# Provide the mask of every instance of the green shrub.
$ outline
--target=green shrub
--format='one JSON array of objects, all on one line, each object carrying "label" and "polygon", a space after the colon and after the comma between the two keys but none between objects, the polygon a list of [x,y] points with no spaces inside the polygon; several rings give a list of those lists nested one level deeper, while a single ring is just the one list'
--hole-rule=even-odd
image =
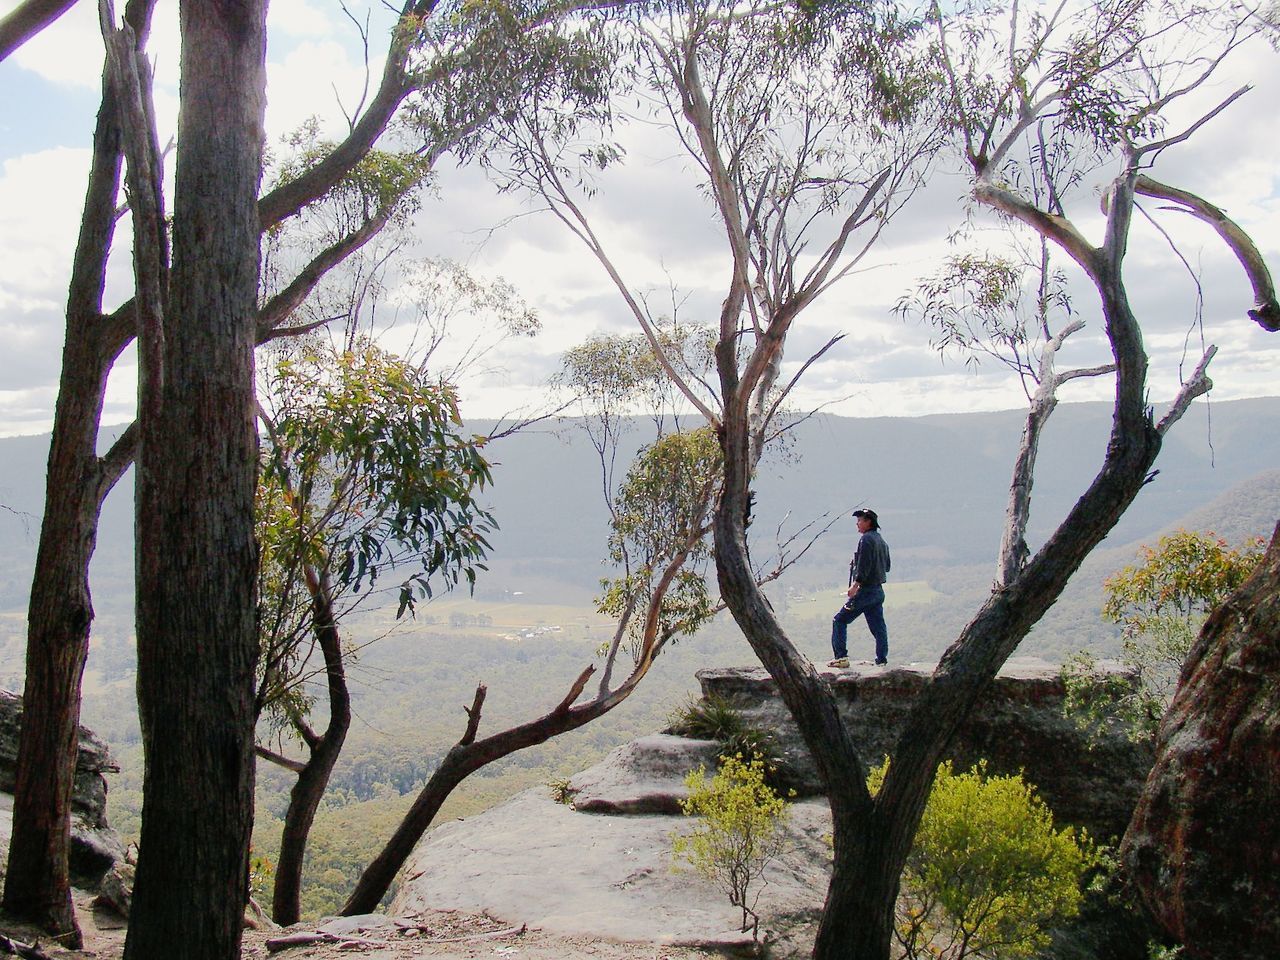
[{"label": "green shrub", "polygon": [[1213,535],[1181,530],[1140,551],[1142,563],[1126,567],[1104,581],[1103,617],[1122,626],[1122,647],[1119,658],[1131,675],[1124,678],[1098,676],[1093,655],[1080,651],[1064,663],[1063,675],[1067,693],[1065,708],[1081,727],[1094,733],[1114,717],[1127,724],[1132,740],[1152,740],[1175,691],[1184,662],[1208,614],[1245,581],[1261,561],[1264,543],[1261,537],[1252,538],[1236,549]]},{"label": "green shrub", "polygon": [[742,931],[751,930],[758,939],[758,917],[754,909],[760,894],[757,886],[767,865],[785,850],[788,841],[784,829],[789,817],[789,805],[765,782],[766,764],[758,756],[748,760],[735,756],[724,757],[716,775],[708,782],[704,767],[692,772],[685,778],[690,797],[682,803],[684,814],[702,819],[689,835],[673,837],[673,852],[687,859],[696,870],[716,882],[727,894],[731,903],[742,910]]},{"label": "green shrub", "polygon": [[552,799],[557,803],[567,805],[571,804],[576,791],[571,787],[571,783],[569,778],[560,777],[549,780],[547,784],[551,794]]},{"label": "green shrub", "polygon": [[[1005,960],[1035,956],[1049,942],[1048,925],[1078,915],[1083,897],[1082,881],[1100,860],[1088,836],[1071,828],[1054,830],[1052,812],[1020,776],[989,776],[983,761],[967,773],[955,774],[949,761],[940,767],[903,875],[904,892],[897,907],[896,937],[910,960],[927,957],[939,960],[961,960],[966,957]],[[877,791],[887,769],[887,763],[872,772],[870,787]]]},{"label": "green shrub", "polygon": [[775,739],[772,733],[747,723],[737,709],[726,699],[713,694],[700,699],[692,698],[671,715],[669,722],[668,732],[682,736],[720,742],[719,758],[723,760],[732,757],[757,757],[762,760],[766,781],[775,791],[783,789],[787,774],[785,762],[778,753]]},{"label": "green shrub", "polygon": [[723,742],[740,733],[747,726],[738,710],[725,698],[712,694],[702,698],[691,698],[683,705],[675,710],[669,720],[669,731],[676,735],[699,739],[714,740]]}]

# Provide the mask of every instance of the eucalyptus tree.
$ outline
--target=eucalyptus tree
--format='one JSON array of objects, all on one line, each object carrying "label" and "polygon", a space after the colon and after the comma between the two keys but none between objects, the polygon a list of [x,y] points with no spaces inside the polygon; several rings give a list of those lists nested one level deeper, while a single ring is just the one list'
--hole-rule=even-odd
[{"label": "eucalyptus tree", "polygon": [[[71,904],[67,864],[71,780],[82,677],[93,613],[88,577],[102,503],[140,449],[141,430],[132,426],[100,457],[96,446],[107,381],[116,360],[142,329],[142,319],[164,316],[171,280],[167,235],[155,225],[163,222],[162,176],[150,100],[150,68],[140,63],[137,82],[105,72],[81,227],[69,280],[63,360],[51,440],[44,513],[29,605],[26,674],[27,706],[19,751],[13,834],[3,899],[6,910],[34,920],[69,945],[81,941]],[[591,74],[591,64],[575,58],[574,42],[555,32],[557,8],[538,4],[443,4],[430,0],[404,0],[389,35],[381,77],[351,116],[345,136],[309,157],[305,165],[256,200],[256,236],[310,210],[313,205],[361,180],[358,170],[409,99],[414,101],[416,142],[408,146],[417,174],[425,174],[448,149],[467,155],[469,138],[529,92],[578,83],[571,77]],[[390,190],[364,209],[364,215],[282,281],[256,310],[249,347],[281,328],[325,273],[379,233],[403,199]],[[131,137],[135,148],[131,156],[128,204],[135,220],[138,284],[133,297],[113,309],[104,304],[107,266],[113,246],[126,147]],[[154,0],[129,0],[123,13],[124,33],[106,16],[103,33],[114,40],[118,65],[142,57]],[[14,11],[18,44],[49,22],[44,13],[70,6],[29,0]],[[236,101],[261,99],[264,73],[248,71],[233,95]],[[250,517],[252,484],[237,493],[238,523]],[[155,326],[141,341],[144,370],[156,366],[145,350],[161,331]],[[252,353],[241,350],[230,363],[239,364],[238,383],[251,368]],[[185,647],[146,647],[162,658]],[[241,6],[233,3],[226,12],[240,28]],[[213,363],[212,357],[192,356],[189,363]],[[142,604],[151,602],[147,587],[138,589]],[[418,182],[411,177],[399,180],[407,190]]]},{"label": "eucalyptus tree", "polygon": [[[1240,260],[1255,291],[1254,320],[1274,331],[1278,305],[1260,256],[1237,225],[1195,194],[1159,184],[1147,172],[1163,153],[1195,135],[1226,103],[1169,130],[1164,113],[1207,80],[1243,39],[1243,8],[1105,0],[1081,6],[971,5],[944,14],[938,5],[909,20],[898,5],[802,5],[798,11],[767,5],[672,4],[630,23],[635,64],[695,164],[721,227],[727,263],[715,354],[719,382],[716,403],[697,405],[721,438],[724,474],[713,526],[720,593],[792,711],[827,788],[834,821],[835,864],[814,952],[815,957],[887,958],[900,876],[937,766],[956,729],[1002,664],[1147,481],[1163,436],[1207,386],[1207,353],[1158,423],[1146,405],[1147,358],[1125,287],[1124,260],[1136,195],[1152,195],[1212,224]],[[1079,267],[1096,294],[1116,385],[1113,430],[1098,473],[1061,526],[1033,556],[1022,544],[1029,499],[1013,498],[998,582],[990,597],[947,652],[908,718],[885,783],[874,799],[866,788],[866,761],[857,753],[820,676],[792,643],[750,574],[746,528],[753,471],[780,393],[785,343],[799,315],[868,251],[940,142],[928,118],[951,124],[973,178],[973,200],[1032,229]],[[566,171],[572,166],[531,129],[514,176],[541,196],[598,259],[657,350],[651,326]],[[1056,181],[1016,176],[1043,161],[1045,145],[1092,152],[1097,164],[1111,164],[1103,242],[1093,246],[1067,212],[1065,192],[1019,189],[1019,183]],[[1063,375],[1040,362],[1028,371],[1041,379],[1045,409]],[[1041,357],[1052,361],[1069,326],[1048,332]],[[1029,490],[1031,459],[1023,458],[1014,475]]]},{"label": "eucalyptus tree", "polygon": [[138,444],[135,496],[139,713],[146,759],[141,843],[124,954],[132,960],[171,955],[177,942],[184,957],[238,957],[247,886],[253,793],[253,664],[257,649],[254,586],[257,554],[252,519],[257,447],[254,417],[253,353],[258,325],[259,230],[256,206],[261,179],[266,72],[266,0],[217,5],[184,4],[181,10],[182,88],[171,223],[167,216],[147,62],[130,27],[117,28],[109,3],[101,11],[110,82],[117,98],[133,228],[136,327],[139,347]]},{"label": "eucalyptus tree", "polygon": [[[866,850],[859,850],[858,820],[869,804],[866,763],[856,752],[829,690],[815,669],[790,643],[754,578],[747,541],[752,477],[783,402],[801,374],[834,340],[783,375],[784,347],[792,326],[804,311],[863,263],[893,217],[919,185],[941,141],[941,91],[933,81],[920,22],[900,16],[897,4],[803,5],[693,3],[666,5],[620,25],[636,86],[648,94],[651,109],[688,155],[718,225],[722,277],[714,347],[715,375],[709,400],[671,363],[666,371],[717,434],[724,461],[713,526],[719,592],[794,715],[830,795],[835,825],[836,870],[829,890],[818,954],[830,957],[853,941],[851,930],[866,919],[850,912],[849,870]],[[593,226],[588,199],[575,190],[567,160],[549,150],[541,129],[532,126],[511,144],[518,151],[513,177],[541,196],[596,257],[657,352],[662,349],[656,332],[618,258]]]},{"label": "eucalyptus tree", "polygon": [[[854,901],[872,922],[856,933],[854,957],[886,956],[893,893],[936,768],[953,734],[1008,656],[1058,596],[1090,551],[1103,539],[1147,482],[1164,437],[1194,399],[1212,387],[1205,371],[1216,350],[1210,345],[1158,422],[1148,405],[1148,362],[1139,319],[1128,296],[1125,258],[1140,197],[1156,197],[1174,210],[1209,222],[1244,268],[1255,298],[1248,315],[1269,332],[1277,330],[1278,309],[1270,277],[1254,244],[1226,215],[1192,192],[1158,183],[1150,174],[1164,154],[1197,134],[1244,92],[1238,91],[1178,123],[1172,109],[1203,87],[1250,32],[1244,7],[1104,2],[1083,6],[1011,7],[1003,23],[982,5],[946,15],[936,4],[931,14],[950,95],[948,107],[973,178],[973,200],[1043,238],[1080,271],[1107,338],[1115,386],[1111,434],[1096,475],[1066,517],[1034,554],[1021,543],[1030,502],[1027,466],[1035,431],[1029,427],[1015,470],[1000,567],[991,595],[943,656],[924,695],[915,704],[893,753],[892,767],[861,828],[870,852],[852,877]],[[1106,175],[1101,243],[1088,241],[1085,227],[1092,208],[1088,189],[1069,190],[1048,168],[1057,150],[1087,155]],[[1045,345],[1056,352],[1062,331]],[[1029,422],[1037,416],[1037,389]]]},{"label": "eucalyptus tree", "polygon": [[[685,423],[682,399],[672,393],[670,380],[645,336],[596,336],[567,352],[557,382],[581,402],[581,427],[587,430],[600,458],[610,516],[609,559],[615,573],[603,581],[596,609],[614,619],[614,634],[598,653],[597,662],[589,665],[570,683],[563,698],[547,713],[480,738],[478,734],[487,687],[478,685],[463,735],[433,771],[400,825],[362,874],[341,912],[348,915],[373,911],[450,794],[463,779],[488,764],[603,717],[630,697],[668,645],[691,635],[725,607],[709,585],[711,519],[721,484],[720,446],[706,423]],[[669,364],[686,371],[693,381],[705,379],[710,364],[705,328],[663,321],[658,331]],[[823,530],[810,524],[779,544],[768,565],[754,571],[758,582],[769,583],[804,555]],[[628,413],[637,420],[651,419],[655,438],[635,455],[622,481],[614,484],[612,470]]]},{"label": "eucalyptus tree", "polygon": [[[660,380],[665,380],[646,341],[629,338],[596,337],[568,351],[557,382],[580,402],[607,479],[603,491],[611,514],[610,558],[618,573],[604,582],[597,608],[615,619],[614,636],[600,653],[599,680],[587,691],[598,665],[591,662],[571,681],[559,702],[539,716],[481,737],[480,728],[487,685],[478,684],[462,738],[448,751],[419,792],[406,816],[363,872],[341,911],[349,916],[374,910],[450,794],[466,777],[490,763],[604,717],[631,695],[667,644],[697,631],[717,610],[708,594],[705,575],[710,555],[708,539],[710,511],[717,488],[719,451],[707,429],[662,431],[663,416],[659,412],[656,439],[637,454],[621,484],[614,486],[608,465],[615,463],[621,422],[639,400],[661,394]],[[670,408],[647,406],[649,413]]]},{"label": "eucalyptus tree", "polygon": [[[300,345],[275,358],[261,418],[268,429],[258,494],[260,651],[257,708],[279,730],[302,742],[306,758],[298,761],[259,745],[257,753],[297,774],[285,815],[272,895],[272,918],[283,926],[299,920],[303,860],[308,834],[349,728],[351,713],[345,666],[355,651],[342,637],[340,622],[370,595],[380,577],[398,579],[400,614],[434,591],[473,582],[484,561],[493,520],[476,499],[492,477],[482,453],[483,439],[464,434],[454,389],[422,367],[385,353],[370,343],[357,341],[339,352],[323,344]],[[307,683],[315,672],[323,675],[328,711],[324,731],[315,729]],[[311,661],[317,646],[323,666],[318,669]]]}]

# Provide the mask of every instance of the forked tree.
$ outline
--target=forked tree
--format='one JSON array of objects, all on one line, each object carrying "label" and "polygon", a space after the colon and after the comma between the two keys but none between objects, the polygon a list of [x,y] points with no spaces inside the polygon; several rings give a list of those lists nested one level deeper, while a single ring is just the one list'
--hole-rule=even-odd
[{"label": "forked tree", "polygon": [[[700,407],[722,440],[724,477],[714,522],[717,572],[723,598],[795,717],[827,788],[834,822],[835,861],[814,956],[883,960],[889,955],[894,905],[904,864],[936,770],[956,730],[1007,658],[1148,481],[1162,439],[1194,398],[1208,390],[1209,349],[1159,422],[1147,405],[1147,356],[1125,285],[1125,255],[1138,196],[1151,196],[1212,224],[1244,267],[1255,292],[1251,317],[1273,332],[1280,316],[1271,282],[1253,244],[1223,213],[1193,194],[1159,184],[1148,173],[1163,153],[1193,136],[1230,104],[1225,101],[1176,127],[1164,118],[1170,107],[1201,87],[1245,37],[1245,9],[1103,1],[1079,8],[1014,6],[1003,12],[983,4],[944,14],[936,4],[911,24],[897,20],[898,5],[806,6],[796,16],[774,7],[683,5],[636,23],[637,62],[649,68],[650,88],[697,165],[723,230],[729,264],[716,348],[718,403]],[[1076,265],[1091,291],[1109,346],[1115,386],[1112,428],[1097,474],[1063,522],[1035,553],[1023,545],[1038,415],[1047,404],[1035,404],[1014,477],[1010,514],[999,583],[946,653],[908,717],[882,789],[873,799],[866,788],[866,762],[855,749],[823,679],[791,642],[751,575],[746,528],[752,478],[779,389],[785,342],[800,312],[846,272],[839,267],[855,227],[868,227],[874,239],[915,168],[877,159],[919,112],[953,121],[979,204],[1032,229]],[[1036,163],[1045,142],[1094,152],[1097,163],[1111,166],[1101,243],[1091,243],[1068,214],[1066,194],[1019,191],[1016,172]],[[647,321],[580,204],[570,195],[559,164],[534,139],[535,186],[602,262],[643,328]],[[815,90],[842,83],[841,98],[822,115],[811,112]],[[847,51],[834,67],[814,68],[816,55]],[[835,224],[834,240],[816,244],[815,228]],[[840,148],[849,132],[863,137],[852,154]],[[934,144],[894,157],[917,162]],[[910,50],[930,59],[929,69],[915,69]]]}]

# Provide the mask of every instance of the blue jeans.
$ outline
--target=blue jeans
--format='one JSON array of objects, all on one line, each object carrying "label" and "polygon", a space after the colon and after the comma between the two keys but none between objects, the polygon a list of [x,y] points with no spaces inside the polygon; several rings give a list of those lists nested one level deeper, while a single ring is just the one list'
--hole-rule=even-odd
[{"label": "blue jeans", "polygon": [[888,650],[888,633],[883,613],[884,593],[881,585],[868,585],[860,588],[857,594],[846,602],[833,618],[832,637],[832,648],[836,658],[847,658],[847,625],[860,615],[864,615],[868,628],[875,640],[875,660],[880,661],[887,660]]}]

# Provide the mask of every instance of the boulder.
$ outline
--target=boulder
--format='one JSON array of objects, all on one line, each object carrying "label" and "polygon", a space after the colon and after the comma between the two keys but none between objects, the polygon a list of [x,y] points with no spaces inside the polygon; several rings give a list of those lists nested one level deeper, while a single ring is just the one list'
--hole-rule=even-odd
[{"label": "boulder", "polygon": [[[124,846],[120,838],[108,825],[106,810],[107,785],[104,773],[120,770],[110,756],[107,743],[82,725],[79,729],[79,743],[73,788],[69,864],[73,882],[82,887],[95,888],[114,863],[124,857]],[[22,713],[22,696],[0,688],[0,793],[11,795],[15,787],[17,755]],[[9,826],[5,823],[3,833],[6,851]],[[7,796],[0,809],[12,811]]]},{"label": "boulder", "polygon": [[1157,734],[1156,759],[1121,849],[1129,874],[1159,923],[1182,944],[1188,957],[1268,960],[1276,956],[1280,935],[1280,712],[1280,525],[1258,571],[1208,619],[1183,669],[1180,685]]},{"label": "boulder", "polygon": [[713,769],[720,745],[714,741],[696,740],[663,734],[656,734],[640,738],[614,750],[600,763],[572,777],[568,787],[574,809],[584,812],[619,814],[657,813],[678,815],[682,812],[680,803],[688,794],[683,781],[688,772],[701,766]]},{"label": "boulder", "polygon": [[[1014,658],[999,672],[980,705],[959,729],[948,755],[960,771],[985,758],[992,773],[1006,774],[1022,771],[1061,822],[1082,826],[1102,841],[1122,836],[1152,761],[1150,746],[1132,742],[1123,727],[1112,727],[1090,737],[1063,710],[1065,690],[1058,666],[1033,658]],[[874,765],[890,754],[912,706],[927,684],[933,665],[910,664],[888,668],[857,664],[847,670],[823,670],[841,713],[862,756]],[[774,732],[779,755],[789,771],[789,784],[802,797],[821,793],[821,782],[799,733],[769,674],[761,668],[720,668],[698,671],[704,696],[716,696],[731,702],[751,725]],[[1105,663],[1101,669],[1116,670],[1117,666]]]},{"label": "boulder", "polygon": [[[107,784],[103,773],[118,772],[119,768],[110,757],[107,743],[81,725],[78,732],[79,743],[72,799],[73,812],[78,813],[89,828],[100,828],[107,826],[106,809]],[[16,764],[22,713],[22,696],[14,692],[0,689],[0,792],[13,793],[16,775]]]}]

